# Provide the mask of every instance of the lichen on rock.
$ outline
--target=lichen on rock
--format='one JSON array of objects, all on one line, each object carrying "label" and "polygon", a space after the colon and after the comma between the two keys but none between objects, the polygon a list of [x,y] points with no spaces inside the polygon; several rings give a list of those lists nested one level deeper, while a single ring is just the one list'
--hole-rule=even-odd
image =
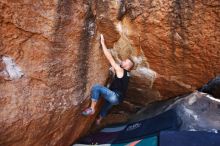
[{"label": "lichen on rock", "polygon": [[21,78],[24,74],[19,66],[16,65],[12,58],[11,58],[7,56],[4,56],[1,58],[3,63],[4,63],[5,67],[0,73],[5,79],[7,79],[12,80]]}]

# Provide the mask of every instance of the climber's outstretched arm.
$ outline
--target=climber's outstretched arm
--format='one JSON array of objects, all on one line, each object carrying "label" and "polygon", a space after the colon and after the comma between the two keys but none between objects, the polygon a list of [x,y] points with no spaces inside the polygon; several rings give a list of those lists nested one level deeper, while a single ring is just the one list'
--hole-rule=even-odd
[{"label": "climber's outstretched arm", "polygon": [[105,44],[103,35],[101,33],[101,43],[103,51],[106,57],[107,58],[111,65],[115,70],[117,75],[121,76],[122,75],[118,75],[122,73],[123,75],[123,70],[115,61],[111,54],[108,50]]}]

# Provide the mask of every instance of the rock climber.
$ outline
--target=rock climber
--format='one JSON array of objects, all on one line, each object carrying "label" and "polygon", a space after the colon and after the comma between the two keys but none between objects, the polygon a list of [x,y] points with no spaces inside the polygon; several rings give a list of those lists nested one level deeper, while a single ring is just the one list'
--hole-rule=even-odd
[{"label": "rock climber", "polygon": [[101,33],[101,44],[104,54],[111,65],[112,70],[115,74],[115,76],[109,88],[103,86],[98,84],[96,84],[92,87],[91,94],[91,103],[90,107],[87,108],[81,113],[85,116],[93,115],[95,113],[95,109],[97,102],[100,98],[101,94],[105,101],[105,102],[101,109],[99,116],[100,117],[96,120],[96,124],[100,124],[101,120],[107,115],[107,113],[112,106],[118,104],[122,102],[125,96],[126,91],[128,87],[129,79],[129,73],[133,66],[134,66],[134,61],[133,63],[132,59],[128,58],[122,61],[117,64],[111,54],[106,47],[103,35]]}]

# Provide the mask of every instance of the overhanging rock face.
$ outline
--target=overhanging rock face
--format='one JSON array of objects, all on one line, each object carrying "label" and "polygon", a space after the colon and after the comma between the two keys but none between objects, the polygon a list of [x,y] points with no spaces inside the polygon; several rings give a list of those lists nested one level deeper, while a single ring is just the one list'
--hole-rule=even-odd
[{"label": "overhanging rock face", "polygon": [[0,145],[69,145],[88,130],[95,117],[87,118],[81,116],[81,110],[88,106],[91,86],[95,83],[105,84],[108,77],[108,63],[101,51],[99,40],[100,33],[104,34],[107,44],[115,58],[123,59],[131,56],[136,64],[134,69],[131,73],[131,80],[126,101],[119,107],[115,108],[118,116],[111,114],[108,119],[116,121],[125,120],[130,114],[151,101],[164,99],[190,92],[199,87],[215,76],[220,73],[220,51],[219,10],[220,5],[218,0],[208,1],[180,1],[174,0],[170,1],[148,0],[143,1],[139,0],[133,1],[128,0],[122,1],[115,0],[109,1],[100,0],[88,1],[84,0],[32,1],[16,1],[0,0],[0,7],[0,83]]},{"label": "overhanging rock face", "polygon": [[[129,88],[127,101],[121,106],[116,107],[106,121],[126,119],[132,113],[134,113],[143,106],[152,101],[164,99],[191,92],[200,87],[213,77],[219,74],[220,56],[219,44],[220,38],[220,32],[218,28],[219,24],[219,12],[220,6],[218,1],[179,1],[175,0],[171,1],[160,1],[156,0],[150,1],[116,1],[104,2],[100,0],[93,5],[93,12],[96,16],[97,21],[104,21],[108,22],[108,31],[101,25],[97,24],[98,31],[104,34],[107,40],[108,47],[111,48],[115,58],[125,58],[130,55],[136,63],[135,69],[131,73],[132,76]],[[109,31],[114,32],[116,36],[121,35],[115,39]]]},{"label": "overhanging rock face", "polygon": [[[1,24],[0,31],[1,64],[0,105],[0,144],[5,146],[10,145],[69,145],[81,134],[88,129],[93,119],[91,118],[85,118],[80,115],[82,109],[84,109],[88,104],[85,100],[89,98],[90,89],[91,85],[97,82],[104,84],[107,76],[108,70],[106,61],[99,48],[95,44],[95,18],[91,12],[90,4],[85,1],[74,1],[70,0],[64,1],[11,1],[1,0],[0,5]],[[10,76],[16,73],[16,67],[19,68],[22,75]],[[8,66],[12,68],[9,73]]]}]

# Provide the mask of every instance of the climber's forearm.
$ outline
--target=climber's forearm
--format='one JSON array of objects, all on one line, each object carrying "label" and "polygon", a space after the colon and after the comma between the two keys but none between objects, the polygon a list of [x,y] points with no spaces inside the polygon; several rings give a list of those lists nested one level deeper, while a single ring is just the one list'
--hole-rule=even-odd
[{"label": "climber's forearm", "polygon": [[108,60],[113,68],[116,68],[116,64],[117,65],[114,59],[109,51],[104,43],[102,45],[102,49],[105,56]]},{"label": "climber's forearm", "polygon": [[108,60],[111,60],[112,56],[110,52],[108,50],[105,44],[103,42],[102,47],[102,49],[104,54]]},{"label": "climber's forearm", "polygon": [[100,37],[101,35],[101,41],[102,49],[106,57],[115,71],[115,72],[117,75],[118,76],[124,75],[123,74],[123,70],[115,61],[111,54],[107,48],[105,44],[104,37],[101,33]]},{"label": "climber's forearm", "polygon": [[104,37],[101,33],[101,41],[102,49],[104,53],[104,54],[110,63],[111,65],[116,71],[121,69],[119,65],[117,64],[109,51],[106,46],[104,41]]},{"label": "climber's forearm", "polygon": [[106,46],[104,42],[102,42],[101,45],[102,45],[102,49],[105,55],[108,54],[110,54],[111,55]]},{"label": "climber's forearm", "polygon": [[103,52],[105,56],[111,65],[115,70],[119,70],[118,69],[120,66],[117,64],[116,63],[110,52],[107,48],[104,41],[104,37],[102,35],[101,38],[102,36],[101,43]]}]

